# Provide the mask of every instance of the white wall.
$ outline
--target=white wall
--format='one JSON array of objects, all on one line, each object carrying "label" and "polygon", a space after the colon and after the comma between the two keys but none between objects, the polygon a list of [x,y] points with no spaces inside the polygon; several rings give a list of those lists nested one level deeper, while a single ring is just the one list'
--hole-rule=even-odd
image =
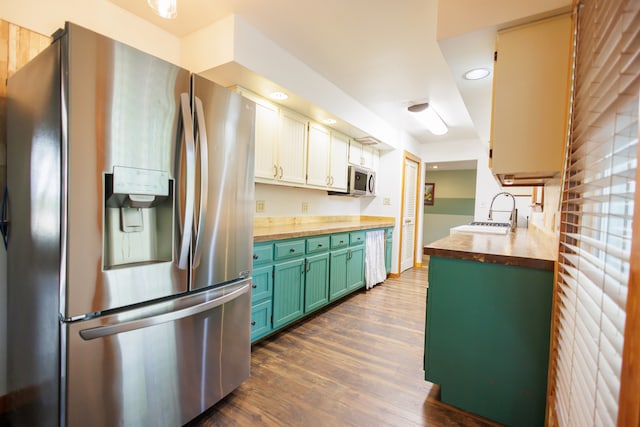
[{"label": "white wall", "polygon": [[[264,201],[264,213],[254,213],[256,218],[265,217],[291,217],[314,216],[360,216],[360,198],[344,196],[329,196],[326,191],[257,183],[255,187],[255,201]],[[308,202],[308,212],[302,213],[302,202]]]}]

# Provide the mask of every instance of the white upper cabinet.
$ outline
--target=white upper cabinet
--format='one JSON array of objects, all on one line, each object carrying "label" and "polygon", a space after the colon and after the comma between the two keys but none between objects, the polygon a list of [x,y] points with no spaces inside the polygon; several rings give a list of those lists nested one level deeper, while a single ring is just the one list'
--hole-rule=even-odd
[{"label": "white upper cabinet", "polygon": [[572,36],[570,15],[567,14],[498,32],[494,76],[490,166],[495,176],[505,185],[539,185],[552,178],[559,176],[563,166],[565,140],[567,133],[567,128]]},{"label": "white upper cabinet", "polygon": [[347,191],[348,158],[349,139],[345,136],[335,132],[331,132],[331,154],[330,152],[329,188],[334,191]]},{"label": "white upper cabinet", "polygon": [[279,148],[278,179],[284,182],[304,185],[306,180],[307,150],[307,135],[308,121],[305,117],[293,112],[283,109],[280,110],[279,131]]},{"label": "white upper cabinet", "polygon": [[329,130],[315,123],[311,123],[309,127],[308,146],[307,185],[320,188],[327,188],[330,183],[330,164],[331,138]]},{"label": "white upper cabinet", "polygon": [[255,177],[267,180],[275,180],[279,177],[278,160],[278,110],[273,106],[256,103],[255,138]]},{"label": "white upper cabinet", "polygon": [[347,191],[348,147],[349,141],[347,137],[312,122],[309,127],[308,154],[307,177],[307,186],[335,191]]},{"label": "white upper cabinet", "polygon": [[358,160],[356,164],[373,169],[377,168],[378,152],[354,141],[350,141],[348,137],[316,123],[311,123],[307,117],[280,107],[243,88],[237,87],[238,92],[256,103],[255,132],[255,182],[321,189],[342,192],[347,190],[348,165],[352,156]]},{"label": "white upper cabinet", "polygon": [[376,171],[379,160],[379,154],[378,150],[369,145],[364,145],[352,139],[349,144],[349,163],[351,164],[361,166]]}]

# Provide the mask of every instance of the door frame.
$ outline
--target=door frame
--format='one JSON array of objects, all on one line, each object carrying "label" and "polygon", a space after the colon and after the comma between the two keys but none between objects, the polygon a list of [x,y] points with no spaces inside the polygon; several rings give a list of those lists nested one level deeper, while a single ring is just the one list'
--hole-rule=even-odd
[{"label": "door frame", "polygon": [[418,232],[418,225],[421,191],[420,182],[422,178],[421,168],[422,164],[421,158],[405,150],[403,151],[402,168],[401,191],[401,205],[399,235],[398,260],[398,278],[401,273],[403,241],[403,221],[405,210],[405,171],[407,159],[416,163],[417,163],[416,184],[415,222],[414,223],[414,250],[412,255],[413,257],[413,267],[421,267],[422,263],[416,261],[416,247]]}]

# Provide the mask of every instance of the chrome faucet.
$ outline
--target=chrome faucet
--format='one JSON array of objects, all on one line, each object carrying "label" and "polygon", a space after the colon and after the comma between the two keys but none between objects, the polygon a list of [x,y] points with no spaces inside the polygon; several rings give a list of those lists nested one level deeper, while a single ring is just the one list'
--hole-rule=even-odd
[{"label": "chrome faucet", "polygon": [[516,207],[515,209],[516,204],[515,197],[511,193],[507,192],[501,192],[496,194],[493,198],[491,202],[488,216],[488,220],[491,221],[493,220],[493,205],[495,201],[498,196],[503,195],[511,197],[513,203],[511,211],[500,211],[496,210],[495,212],[510,212],[509,222],[513,230],[517,222],[516,211]]}]

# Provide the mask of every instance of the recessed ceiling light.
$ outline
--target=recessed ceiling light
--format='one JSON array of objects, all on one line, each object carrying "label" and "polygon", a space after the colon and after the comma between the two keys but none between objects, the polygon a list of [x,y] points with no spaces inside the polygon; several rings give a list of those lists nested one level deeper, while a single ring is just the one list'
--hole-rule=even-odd
[{"label": "recessed ceiling light", "polygon": [[466,72],[463,77],[468,80],[477,80],[485,78],[489,76],[490,72],[488,69],[484,68],[476,68]]},{"label": "recessed ceiling light", "polygon": [[271,99],[278,100],[284,100],[288,98],[288,95],[282,92],[278,91],[274,92],[273,92],[269,95]]},{"label": "recessed ceiling light", "polygon": [[323,120],[323,122],[326,124],[334,124],[338,122],[335,119],[331,118],[328,118]]},{"label": "recessed ceiling light", "polygon": [[434,165],[433,164],[432,169],[438,169],[438,165]]}]

